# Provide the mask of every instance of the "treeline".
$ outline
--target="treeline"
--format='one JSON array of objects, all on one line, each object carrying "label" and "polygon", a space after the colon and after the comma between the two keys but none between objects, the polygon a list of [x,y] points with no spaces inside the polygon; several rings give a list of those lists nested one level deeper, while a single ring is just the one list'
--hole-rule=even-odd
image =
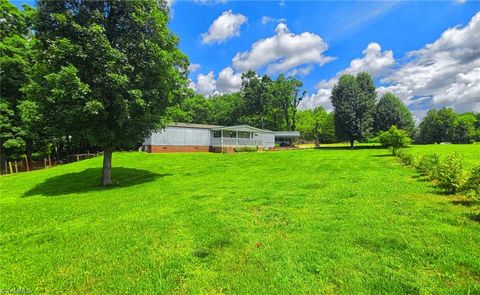
[{"label": "treeline", "polygon": [[267,75],[260,76],[254,71],[250,70],[242,75],[242,85],[240,91],[226,94],[214,95],[208,98],[191,90],[188,96],[167,110],[171,121],[206,124],[228,125],[247,124],[258,128],[274,130],[297,130],[297,107],[306,94],[301,92],[302,82],[293,77],[287,77],[282,74],[273,79]]},{"label": "treeline", "polygon": [[275,80],[266,75],[260,77],[253,70],[242,75],[242,86],[240,91],[232,93],[216,95],[209,97],[191,91],[185,99],[169,109],[169,116],[172,121],[208,124],[227,125],[247,124],[260,128],[275,130],[299,130],[303,141],[315,142],[316,144],[342,141],[355,142],[378,142],[377,136],[383,131],[388,131],[392,125],[406,132],[415,143],[439,143],[443,142],[460,143],[480,142],[480,114],[469,113],[456,113],[452,108],[431,109],[417,128],[413,116],[403,101],[392,93],[387,92],[379,98],[372,77],[366,72],[355,75],[346,74],[341,76],[332,91],[331,100],[334,110],[328,113],[322,106],[309,110],[296,109],[305,95],[305,91],[299,96],[302,82],[292,77],[286,77],[282,74]]}]

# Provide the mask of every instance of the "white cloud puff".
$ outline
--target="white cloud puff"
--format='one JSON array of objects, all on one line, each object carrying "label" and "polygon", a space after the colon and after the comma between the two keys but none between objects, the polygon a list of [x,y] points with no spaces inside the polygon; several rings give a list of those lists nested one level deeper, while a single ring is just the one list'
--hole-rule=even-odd
[{"label": "white cloud puff", "polygon": [[201,67],[201,65],[200,64],[196,64],[192,63],[194,64],[190,64],[188,67],[189,72],[192,73],[200,69]]},{"label": "white cloud puff", "polygon": [[231,9],[224,12],[216,19],[214,21],[209,28],[208,32],[202,34],[202,42],[207,44],[214,43],[221,43],[229,39],[240,35],[240,27],[248,21],[247,17],[241,14],[234,14]]},{"label": "white cloud puff", "polygon": [[227,93],[234,92],[240,90],[241,86],[241,73],[234,73],[234,71],[231,67],[227,67],[222,69],[218,75],[218,77],[215,81],[215,76],[213,71],[211,71],[207,74],[198,74],[196,83],[192,81],[190,87],[198,92],[208,96],[216,94]]},{"label": "white cloud puff", "polygon": [[480,111],[480,41],[480,13],[477,13],[465,27],[456,27],[448,29],[434,42],[408,54],[409,61],[381,80],[398,88],[407,89],[411,95],[408,101],[420,96],[431,97],[431,107],[438,107],[449,106],[453,107],[458,111]]},{"label": "white cloud puff", "polygon": [[240,52],[235,55],[232,61],[234,68],[238,71],[256,70],[266,66],[268,73],[277,73],[286,71],[300,66],[311,65],[315,64],[320,66],[334,59],[323,54],[328,48],[327,43],[318,35],[308,32],[304,32],[297,35],[290,32],[286,24],[281,23],[276,26],[276,34],[271,37],[259,40],[252,45],[250,51]]}]

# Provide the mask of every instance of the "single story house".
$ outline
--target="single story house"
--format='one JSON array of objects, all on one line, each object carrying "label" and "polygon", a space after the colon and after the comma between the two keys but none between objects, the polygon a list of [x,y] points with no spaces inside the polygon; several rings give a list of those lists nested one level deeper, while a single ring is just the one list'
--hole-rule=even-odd
[{"label": "single story house", "polygon": [[208,152],[233,152],[235,148],[246,147],[256,147],[259,149],[270,149],[275,147],[277,137],[283,140],[287,137],[291,139],[299,138],[300,134],[296,131],[290,132],[277,132],[281,136],[277,136],[277,133],[269,130],[261,129],[246,125],[232,126],[225,126],[182,123],[168,124],[165,129],[154,133],[143,142],[141,150],[152,153],[167,152],[195,152],[199,151]]}]

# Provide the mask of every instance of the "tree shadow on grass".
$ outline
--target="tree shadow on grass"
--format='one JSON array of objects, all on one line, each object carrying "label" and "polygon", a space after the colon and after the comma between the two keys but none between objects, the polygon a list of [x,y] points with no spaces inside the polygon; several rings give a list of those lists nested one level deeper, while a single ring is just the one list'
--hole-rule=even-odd
[{"label": "tree shadow on grass", "polygon": [[102,168],[91,168],[75,173],[70,173],[52,177],[47,179],[30,190],[24,193],[22,197],[27,197],[36,195],[51,196],[57,196],[74,193],[85,193],[95,191],[109,190],[121,187],[127,187],[153,181],[158,178],[173,175],[171,174],[158,174],[150,171],[121,167],[112,167],[112,178],[114,185],[105,187],[100,185],[100,181],[102,173]]},{"label": "tree shadow on grass", "polygon": [[469,217],[472,221],[479,222],[480,224],[480,213],[471,213],[470,215],[469,213]]}]

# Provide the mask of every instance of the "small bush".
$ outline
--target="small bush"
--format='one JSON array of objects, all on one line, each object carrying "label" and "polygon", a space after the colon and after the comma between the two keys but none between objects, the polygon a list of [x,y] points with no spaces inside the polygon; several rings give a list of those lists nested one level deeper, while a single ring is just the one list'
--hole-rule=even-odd
[{"label": "small bush", "polygon": [[246,146],[242,147],[236,147],[234,148],[234,152],[254,152],[258,151],[258,147],[249,146]]},{"label": "small bush", "polygon": [[411,144],[411,140],[408,136],[407,132],[403,130],[398,129],[394,124],[388,131],[381,132],[378,137],[378,139],[382,146],[386,147],[391,149],[393,155],[396,155],[396,153],[399,148],[406,147]]},{"label": "small bush", "polygon": [[428,176],[429,179],[433,180],[436,178],[436,174],[440,163],[440,157],[438,154],[434,153],[430,153],[422,156],[419,160],[416,166],[417,170],[422,174]]},{"label": "small bush", "polygon": [[480,198],[480,165],[479,165],[475,167],[474,167],[471,172],[463,188],[467,193],[472,193],[476,198]]},{"label": "small bush", "polygon": [[405,151],[402,149],[396,151],[396,154],[401,160],[404,164],[410,166],[414,166],[415,164],[415,160],[414,156],[410,153]]},{"label": "small bush", "polygon": [[436,177],[439,186],[446,190],[449,193],[456,193],[462,186],[465,180],[462,162],[458,155],[454,153],[446,156],[444,160],[440,163]]}]

